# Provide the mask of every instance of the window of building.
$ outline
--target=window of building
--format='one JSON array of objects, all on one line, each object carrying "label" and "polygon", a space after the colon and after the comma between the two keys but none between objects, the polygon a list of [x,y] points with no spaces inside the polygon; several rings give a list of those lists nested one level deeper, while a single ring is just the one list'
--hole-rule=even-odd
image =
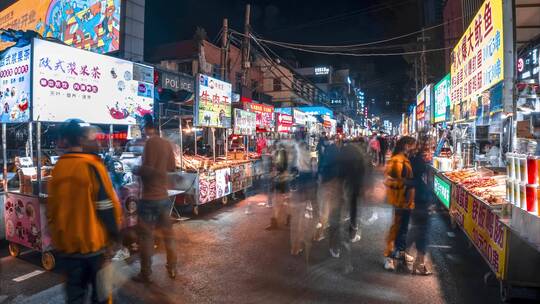
[{"label": "window of building", "polygon": [[273,91],[281,91],[282,89],[281,79],[279,78],[274,78],[273,81]]}]

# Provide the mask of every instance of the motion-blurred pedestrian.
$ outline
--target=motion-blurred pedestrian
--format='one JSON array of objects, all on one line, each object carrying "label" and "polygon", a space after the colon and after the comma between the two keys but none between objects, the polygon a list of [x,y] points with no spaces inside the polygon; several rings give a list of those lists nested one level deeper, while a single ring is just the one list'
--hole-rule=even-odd
[{"label": "motion-blurred pedestrian", "polygon": [[406,241],[411,211],[414,207],[414,193],[415,193],[412,168],[409,159],[409,155],[415,149],[416,139],[406,136],[397,141],[392,157],[385,168],[385,178],[384,183],[387,188],[387,197],[388,203],[394,206],[392,224],[388,233],[386,243],[386,248],[384,252],[385,260],[384,267],[388,270],[394,270],[396,266],[396,262],[400,262],[405,260],[412,262],[413,258],[407,255],[405,251],[406,247]]},{"label": "motion-blurred pedestrian", "polygon": [[175,168],[175,160],[172,146],[170,142],[160,137],[153,123],[153,118],[149,115],[145,115],[144,120],[144,132],[147,137],[142,158],[142,165],[134,171],[135,174],[141,176],[142,186],[142,198],[139,203],[138,210],[139,219],[141,258],[141,272],[133,279],[138,282],[147,283],[151,282],[150,278],[152,271],[152,254],[154,245],[153,238],[153,232],[155,228],[160,228],[163,236],[167,257],[167,262],[166,267],[168,275],[171,279],[175,279],[177,272],[177,259],[175,241],[170,217],[171,201],[168,195],[168,172],[174,172]]},{"label": "motion-blurred pedestrian", "polygon": [[372,160],[372,162],[376,165],[380,164],[379,163],[378,160],[380,152],[381,149],[379,139],[378,141],[377,136],[375,133],[371,138],[369,142],[369,149]]},{"label": "motion-blurred pedestrian", "polygon": [[110,298],[110,292],[100,290],[100,286],[105,288],[106,282],[98,282],[98,274],[104,267],[106,249],[110,242],[119,241],[119,229],[121,222],[121,209],[120,204],[107,171],[101,159],[97,154],[85,153],[83,146],[94,146],[92,142],[96,140],[95,135],[90,126],[76,120],[71,120],[62,126],[60,131],[61,137],[60,144],[67,151],[60,158],[54,168],[49,186],[49,195],[47,203],[47,209],[48,227],[54,247],[66,272],[66,283],[67,303],[84,303],[89,284],[92,288],[92,303],[106,303]]},{"label": "motion-blurred pedestrian", "polygon": [[411,164],[414,176],[415,198],[415,206],[411,217],[412,221],[412,225],[410,233],[412,239],[415,243],[417,253],[415,261],[413,265],[412,273],[415,274],[426,275],[430,275],[431,273],[425,262],[425,258],[427,246],[427,237],[430,227],[429,216],[430,212],[429,210],[431,193],[427,186],[424,182],[423,177],[427,170],[428,160],[427,162],[428,143],[424,141],[419,144],[416,152],[411,159]]}]

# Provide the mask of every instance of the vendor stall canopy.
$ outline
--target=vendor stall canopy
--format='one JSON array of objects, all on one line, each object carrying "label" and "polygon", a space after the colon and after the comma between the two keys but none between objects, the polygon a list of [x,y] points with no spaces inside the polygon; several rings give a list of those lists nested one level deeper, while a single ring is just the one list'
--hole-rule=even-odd
[{"label": "vendor stall canopy", "polygon": [[516,19],[515,17],[516,31],[516,35],[515,40],[518,51],[529,46],[529,44],[536,43],[540,40],[540,0],[516,0],[515,5]]}]

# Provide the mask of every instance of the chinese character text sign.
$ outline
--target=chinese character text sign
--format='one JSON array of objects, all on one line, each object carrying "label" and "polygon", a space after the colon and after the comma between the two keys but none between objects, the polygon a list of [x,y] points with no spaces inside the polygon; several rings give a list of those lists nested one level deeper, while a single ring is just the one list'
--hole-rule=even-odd
[{"label": "chinese character text sign", "polygon": [[197,83],[196,108],[195,123],[197,126],[210,127],[227,128],[231,128],[231,116],[232,88],[231,84],[202,74],[198,76]]},{"label": "chinese character text sign", "polygon": [[451,100],[453,104],[456,104],[474,97],[478,95],[503,79],[504,71],[503,34],[503,19],[502,0],[486,0],[479,10],[471,23],[458,43],[454,48],[451,54]]},{"label": "chinese character text sign", "polygon": [[[34,44],[33,75],[34,90],[33,99],[33,120],[40,121],[60,122],[73,118],[79,118],[90,123],[115,124],[135,124],[144,114],[153,114],[153,86],[152,79],[139,79],[140,75],[153,75],[153,68],[137,64],[124,60],[74,48],[47,41],[35,39]],[[145,68],[147,72],[139,72]]]},{"label": "chinese character text sign", "polygon": [[31,45],[18,48],[13,47],[4,52],[0,56],[0,104],[1,108],[0,121],[3,123],[15,123],[28,121],[30,117],[30,87],[31,83],[30,79]]}]

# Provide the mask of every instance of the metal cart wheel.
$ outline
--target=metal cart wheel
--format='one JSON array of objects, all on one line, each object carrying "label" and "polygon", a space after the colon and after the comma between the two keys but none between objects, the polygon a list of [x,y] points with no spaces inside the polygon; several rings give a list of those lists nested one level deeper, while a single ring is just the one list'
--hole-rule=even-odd
[{"label": "metal cart wheel", "polygon": [[195,205],[194,207],[193,205],[193,214],[195,215],[199,215],[199,206]]},{"label": "metal cart wheel", "polygon": [[224,196],[223,198],[222,196],[221,202],[224,206],[225,205],[228,203],[228,196]]},{"label": "metal cart wheel", "polygon": [[54,269],[55,267],[55,259],[54,255],[50,252],[43,252],[41,258],[42,266],[45,270],[50,271]]},{"label": "metal cart wheel", "polygon": [[8,247],[10,255],[13,257],[17,257],[19,256],[21,252],[20,247],[18,244],[13,243],[9,243]]},{"label": "metal cart wheel", "polygon": [[513,299],[512,294],[512,290],[511,285],[510,285],[505,282],[501,280],[500,283],[500,297],[503,302],[508,303]]}]

